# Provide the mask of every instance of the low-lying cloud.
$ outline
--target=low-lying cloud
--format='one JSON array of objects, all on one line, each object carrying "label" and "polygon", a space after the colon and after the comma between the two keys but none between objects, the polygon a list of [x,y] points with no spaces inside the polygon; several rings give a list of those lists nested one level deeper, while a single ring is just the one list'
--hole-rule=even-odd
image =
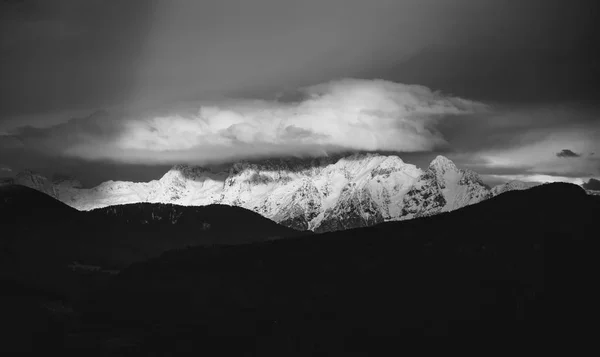
[{"label": "low-lying cloud", "polygon": [[496,105],[493,111],[481,115],[450,118],[440,123],[438,127],[452,146],[451,158],[460,166],[469,168],[488,177],[490,182],[498,183],[514,179],[520,179],[536,182],[549,182],[560,181],[581,183],[582,178],[586,180],[591,177],[600,178],[600,158],[591,154],[600,150],[600,123],[598,119],[599,108],[581,103],[557,103],[531,106],[506,106]]},{"label": "low-lying cloud", "polygon": [[591,190],[600,191],[600,180],[590,178],[590,180],[582,185],[584,189]]},{"label": "low-lying cloud", "polygon": [[556,176],[552,175],[536,174],[521,174],[517,175],[486,175],[490,178],[498,180],[502,182],[515,181],[513,180],[520,181],[530,183],[546,183],[563,182],[570,183],[578,185],[582,185],[584,183],[584,179],[576,177]]},{"label": "low-lying cloud", "polygon": [[556,154],[557,157],[566,158],[576,157],[580,157],[581,155],[572,151],[572,150],[567,149],[563,149],[563,150],[557,153]]},{"label": "low-lying cloud", "polygon": [[142,115],[98,113],[84,119],[74,119],[47,129],[21,128],[15,135],[24,146],[52,154],[92,160],[105,160],[128,163],[174,163],[179,162],[202,163],[267,156],[298,155],[319,155],[335,151],[360,150],[410,152],[434,150],[449,145],[436,126],[446,116],[481,112],[488,110],[484,104],[443,94],[422,86],[402,84],[381,80],[344,79],[299,89],[300,97],[293,101],[270,100],[226,100],[200,103],[195,111],[168,111],[161,114]]}]

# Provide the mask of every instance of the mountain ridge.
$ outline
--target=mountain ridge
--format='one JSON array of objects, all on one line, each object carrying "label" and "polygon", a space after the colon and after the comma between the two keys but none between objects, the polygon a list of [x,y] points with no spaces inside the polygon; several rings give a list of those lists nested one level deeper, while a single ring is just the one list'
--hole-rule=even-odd
[{"label": "mountain ridge", "polygon": [[[145,326],[169,326],[164,333],[154,333],[170,347],[174,340],[189,338],[197,342],[196,350],[202,350],[211,338],[199,342],[197,337],[216,333],[229,336],[252,335],[272,336],[268,346],[283,346],[277,355],[301,345],[311,356],[327,348],[327,355],[347,351],[347,335],[362,339],[361,351],[375,351],[381,342],[372,340],[372,336],[387,335],[412,336],[503,336],[520,337],[547,336],[549,322],[566,321],[564,329],[555,331],[560,338],[575,329],[579,335],[589,325],[574,323],[596,303],[591,284],[596,265],[594,216],[600,201],[585,194],[581,187],[565,183],[552,183],[523,191],[514,191],[487,200],[476,207],[470,206],[434,216],[312,236],[229,247],[217,250],[203,247],[167,252],[153,259],[133,264],[116,277],[109,288],[90,297],[88,312],[94,322],[112,330],[116,321],[125,321],[145,332]],[[566,287],[558,296],[568,302],[557,307],[547,303],[545,286],[548,282]],[[545,249],[559,246],[561,259],[549,259]],[[233,354],[253,348],[255,341],[251,339],[245,347],[232,346]],[[145,342],[153,339],[138,339],[150,352],[158,348]],[[546,268],[560,270],[562,274],[546,274]],[[194,329],[187,336],[185,329]],[[194,296],[184,300],[180,296]]]},{"label": "mountain ridge", "polygon": [[122,204],[146,202],[155,203],[168,203],[186,206],[202,206],[210,204],[222,204],[243,207],[294,229],[320,232],[368,226],[387,221],[403,220],[445,212],[476,203],[508,190],[525,189],[526,185],[508,184],[492,189],[485,185],[477,173],[459,168],[449,159],[441,155],[436,157],[425,170],[405,162],[396,155],[385,155],[374,153],[356,153],[342,157],[323,157],[300,160],[275,159],[258,162],[243,161],[237,162],[222,170],[213,170],[203,167],[179,164],[174,166],[159,179],[147,182],[107,181],[95,187],[87,189],[81,187],[76,180],[70,179],[54,183],[34,173],[24,173],[16,183],[40,190],[79,210],[86,210]]}]

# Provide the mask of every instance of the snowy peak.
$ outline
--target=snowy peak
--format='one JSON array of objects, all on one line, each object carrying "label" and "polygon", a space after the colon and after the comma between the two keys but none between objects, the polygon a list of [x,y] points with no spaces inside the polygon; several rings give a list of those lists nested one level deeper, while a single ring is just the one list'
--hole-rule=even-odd
[{"label": "snowy peak", "polygon": [[31,182],[37,184],[42,184],[48,182],[48,179],[44,176],[38,173],[31,170],[23,170],[16,175],[16,179],[23,182]]},{"label": "snowy peak", "polygon": [[165,178],[179,177],[181,178],[193,180],[199,178],[204,177],[206,174],[212,172],[208,169],[203,167],[180,164],[176,164],[162,177]]},{"label": "snowy peak", "polygon": [[387,156],[376,153],[372,153],[368,152],[370,153],[355,153],[345,157],[339,158],[338,162],[348,163],[353,162],[351,163],[362,162],[370,162],[376,160],[376,161],[380,161],[391,156]]},{"label": "snowy peak", "polygon": [[454,182],[460,185],[468,185],[472,184],[477,185],[486,186],[478,174],[471,170],[458,168],[454,163],[454,162],[445,157],[440,155],[435,158],[430,164],[428,168],[436,177],[442,186],[449,182]]},{"label": "snowy peak", "polygon": [[469,170],[463,170],[458,168],[452,161],[445,157],[440,155],[435,158],[430,164],[428,168],[419,178],[416,184],[407,194],[404,200],[402,218],[408,218],[419,217],[457,209],[472,204],[477,203],[489,197],[489,188],[485,185],[477,174]]},{"label": "snowy peak", "polygon": [[[373,225],[381,222],[407,219],[435,214],[460,208],[491,197],[490,190],[475,172],[460,169],[450,160],[442,156],[436,157],[426,170],[422,170],[394,155],[385,155],[374,153],[360,153],[338,158],[330,157],[304,159],[294,158],[267,160],[257,162],[241,161],[217,172],[203,167],[186,165],[175,165],[158,180],[147,182],[133,182],[109,181],[90,189],[77,188],[75,184],[58,182],[54,185],[38,175],[30,174],[24,175],[21,181],[36,189],[54,192],[60,200],[78,209],[86,210],[114,205],[140,202],[167,203],[189,206],[220,204],[238,206],[251,210],[286,226],[301,230],[310,230],[321,232]],[[518,186],[507,186],[504,190],[514,189]]]},{"label": "snowy peak", "polygon": [[453,162],[444,156],[439,155],[429,164],[429,169],[435,172],[438,172],[442,174],[449,171],[459,171],[459,170]]},{"label": "snowy peak", "polygon": [[49,195],[55,198],[60,198],[53,184],[44,176],[36,172],[29,170],[24,170],[16,175],[14,179],[14,183],[20,185],[32,188]]},{"label": "snowy peak", "polygon": [[443,156],[437,156],[430,164],[427,171],[430,171],[432,176],[436,179],[440,187],[440,188],[444,189],[449,182],[450,184],[457,183],[461,179],[464,173],[459,169],[456,166],[452,161]]},{"label": "snowy peak", "polygon": [[522,181],[514,180],[503,184],[499,184],[491,189],[491,196],[496,196],[502,193],[510,191],[519,190],[523,190],[539,185],[536,183],[524,182]]}]

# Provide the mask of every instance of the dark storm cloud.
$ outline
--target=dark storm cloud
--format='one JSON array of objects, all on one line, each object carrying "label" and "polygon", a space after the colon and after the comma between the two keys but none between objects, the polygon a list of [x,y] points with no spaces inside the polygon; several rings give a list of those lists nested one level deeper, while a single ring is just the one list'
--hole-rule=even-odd
[{"label": "dark storm cloud", "polygon": [[[599,5],[597,1],[507,0],[315,0],[293,1],[271,0],[209,0],[205,1],[139,0],[129,1],[25,0],[0,2],[0,145],[3,157],[25,147],[29,155],[19,154],[23,164],[60,153],[53,165],[62,166],[60,159],[85,165],[86,160],[130,159],[130,167],[155,159],[169,162],[183,157],[196,158],[184,148],[195,144],[192,133],[204,132],[197,125],[198,105],[175,111],[165,110],[179,102],[214,103],[202,118],[210,118],[210,129],[228,123],[228,140],[237,140],[241,146],[223,151],[223,157],[233,158],[242,151],[255,154],[300,151],[316,141],[324,147],[399,149],[411,152],[402,154],[425,166],[435,151],[448,155],[460,165],[493,174],[561,174],[586,173],[600,175],[597,164],[587,155],[576,160],[562,160],[553,155],[566,147],[580,153],[599,152],[600,110],[592,106],[600,97],[600,58],[597,52],[600,31],[595,28]],[[364,112],[370,121],[346,126],[347,122],[328,120],[329,128],[288,123],[280,128],[257,118],[256,112],[244,107],[240,117],[238,97],[269,103],[267,113],[297,115],[287,110],[312,98],[299,88],[350,77],[420,85],[444,99],[457,97],[488,104],[491,109],[474,115],[454,112],[443,120],[417,121],[415,116],[387,127],[386,118],[400,118],[398,110],[390,111],[373,101]],[[360,134],[352,142],[331,132],[339,124]],[[148,147],[169,148],[169,155],[148,155]],[[212,142],[201,154],[221,155]],[[98,108],[108,108],[108,113],[87,117]],[[352,106],[325,106],[341,116],[339,110]],[[421,100],[417,109],[432,112]],[[210,140],[222,140],[220,135],[209,135]],[[235,105],[222,104],[234,98]],[[265,146],[250,145],[258,140]]]},{"label": "dark storm cloud", "polygon": [[90,110],[115,106],[148,105],[160,106],[169,101],[206,99],[210,97],[270,97],[275,93],[343,77],[381,78],[401,83],[419,84],[459,96],[490,101],[575,98],[595,96],[597,92],[598,57],[593,50],[598,39],[593,29],[598,7],[594,1],[424,0],[314,0],[296,1],[262,0],[250,1],[228,0],[191,1],[143,0],[128,1],[26,0],[21,2],[0,4],[1,95],[0,120],[28,113],[48,113],[79,108]]},{"label": "dark storm cloud", "polygon": [[18,141],[23,148],[34,150],[45,155],[55,156],[60,155],[69,148],[84,142],[91,144],[100,141],[111,141],[122,129],[123,119],[122,115],[112,115],[105,111],[101,110],[95,112],[88,116],[80,118],[73,118],[66,122],[47,128],[38,128],[30,126],[24,126],[9,135],[5,135],[5,139],[9,142]]},{"label": "dark storm cloud", "polygon": [[584,188],[588,190],[596,190],[600,191],[600,180],[594,179],[590,179],[590,180],[582,185],[583,187]]},{"label": "dark storm cloud", "polygon": [[451,149],[446,155],[455,161],[459,166],[468,168],[485,175],[495,181],[505,181],[513,179],[550,181],[559,179],[577,183],[584,179],[600,176],[600,167],[592,155],[569,160],[555,155],[566,147],[575,153],[595,152],[600,148],[600,123],[597,119],[600,112],[596,106],[577,103],[555,104],[520,106],[511,106],[495,105],[489,112],[474,116],[455,116],[441,122],[438,128],[448,142]]},{"label": "dark storm cloud", "polygon": [[8,150],[21,148],[24,146],[22,141],[20,138],[13,135],[7,134],[0,134],[0,149],[4,150]]},{"label": "dark storm cloud", "polygon": [[555,154],[558,157],[566,158],[581,157],[581,154],[576,153],[571,150],[567,149],[563,149],[563,150]]},{"label": "dark storm cloud", "polygon": [[451,40],[427,46],[401,61],[392,61],[386,69],[380,68],[370,74],[405,83],[418,83],[460,96],[491,102],[504,103],[547,103],[559,101],[582,100],[594,101],[600,98],[600,54],[596,49],[600,43],[600,32],[596,21],[600,13],[600,4],[596,1],[505,1],[482,1],[478,6],[465,6],[463,22],[457,22]]},{"label": "dark storm cloud", "polygon": [[[600,123],[597,119],[600,114],[600,109],[596,106],[582,105],[578,103],[568,103],[564,104],[548,104],[544,105],[511,107],[498,105],[490,107],[490,111],[476,116],[454,116],[440,123],[438,128],[447,140],[451,142],[454,149],[460,152],[475,152],[483,150],[503,150],[546,141],[553,136],[558,136],[570,132],[587,132],[590,140],[600,131]],[[585,146],[581,152],[589,152],[592,146]],[[581,142],[573,144],[581,147]],[[556,152],[560,151],[564,148],[558,148]]]},{"label": "dark storm cloud", "polygon": [[148,32],[151,25],[149,21],[151,1],[106,1],[96,0],[88,1],[66,0],[53,1],[35,0],[25,0],[17,3],[0,3],[0,98],[0,119],[27,114],[58,111],[77,108],[99,107],[129,100],[144,37]]},{"label": "dark storm cloud", "polygon": [[391,65],[391,69],[375,71],[375,75],[407,83],[418,83],[443,90],[453,94],[485,101],[505,103],[545,103],[569,100],[595,100],[600,98],[600,56],[597,51],[589,52],[590,48],[594,48],[598,43],[581,44],[583,48],[507,48],[487,43],[487,39],[475,39],[464,44],[432,46],[416,54],[405,61]]},{"label": "dark storm cloud", "polygon": [[171,165],[155,165],[129,164],[125,165],[117,162],[103,161],[96,161],[92,162],[78,158],[43,155],[36,151],[26,150],[21,149],[17,150],[12,149],[10,150],[0,150],[0,163],[12,169],[12,172],[6,172],[6,176],[13,176],[18,173],[25,170],[30,170],[40,173],[49,178],[56,174],[67,175],[75,178],[82,182],[85,187],[93,187],[105,181],[114,180],[139,181],[148,181],[158,178],[168,171]]}]

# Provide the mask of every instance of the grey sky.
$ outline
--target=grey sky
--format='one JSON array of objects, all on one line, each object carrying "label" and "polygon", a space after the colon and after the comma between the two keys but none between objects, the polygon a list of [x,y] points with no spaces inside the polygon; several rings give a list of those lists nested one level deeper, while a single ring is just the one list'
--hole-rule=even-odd
[{"label": "grey sky", "polygon": [[[599,38],[592,29],[598,6],[591,1],[427,0],[316,0],[294,1],[267,0],[143,1],[64,1],[21,0],[2,3],[1,67],[2,119],[21,114],[99,108],[131,104],[136,101],[151,102],[196,99],[200,97],[238,93],[253,95],[318,83],[341,77],[371,78],[375,75],[397,82],[421,84],[469,97],[480,94],[489,100],[502,99],[517,93],[531,98],[532,93],[523,93],[521,88],[551,90],[534,82],[558,81],[552,100],[568,97],[581,88],[565,88],[565,82],[586,87],[586,94],[598,93],[588,71],[598,72],[598,62],[592,51]],[[551,78],[532,78],[550,73]]]},{"label": "grey sky", "polygon": [[[312,0],[294,1],[272,0],[214,0],[197,1],[151,0],[144,1],[76,0],[17,0],[0,2],[0,130],[6,132],[27,125],[49,127],[76,117],[84,118],[100,109],[122,113],[152,112],[181,103],[229,98],[272,99],[283,92],[343,78],[382,79],[399,83],[424,85],[431,89],[492,105],[503,113],[486,117],[477,122],[455,118],[439,125],[458,161],[477,166],[472,154],[495,147],[514,147],[532,138],[550,138],[549,129],[565,130],[583,126],[597,130],[599,113],[592,104],[600,98],[600,59],[594,51],[600,42],[595,26],[599,7],[595,1],[511,0]],[[555,116],[531,115],[520,121],[524,114],[567,105],[569,115]],[[78,160],[81,172],[96,172],[83,167],[101,164]],[[547,152],[550,157],[562,149],[580,150],[570,146]],[[498,127],[499,118],[510,124]],[[15,166],[15,162],[0,162],[4,165]],[[473,127],[472,137],[464,132]],[[67,162],[57,157],[53,162]],[[586,155],[580,160],[593,160]],[[589,169],[590,176],[599,174]]]}]

